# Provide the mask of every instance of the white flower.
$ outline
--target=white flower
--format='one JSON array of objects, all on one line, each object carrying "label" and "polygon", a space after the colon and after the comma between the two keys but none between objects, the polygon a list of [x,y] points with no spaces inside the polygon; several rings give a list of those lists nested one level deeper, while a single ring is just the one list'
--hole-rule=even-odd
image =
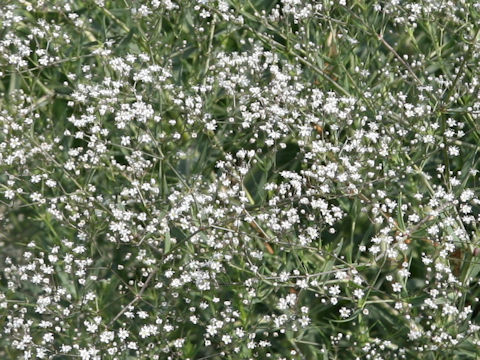
[{"label": "white flower", "polygon": [[120,329],[119,330],[117,335],[121,341],[124,341],[128,336],[129,338],[129,333],[126,329],[122,328]]},{"label": "white flower", "polygon": [[456,146],[450,146],[448,149],[448,151],[449,155],[454,156],[458,156],[460,153],[460,151],[458,147]]},{"label": "white flower", "polygon": [[45,333],[43,337],[43,341],[47,343],[52,342],[54,339],[54,337],[52,333]]},{"label": "white flower", "polygon": [[227,345],[231,343],[232,341],[231,336],[227,335],[223,335],[222,338],[222,342]]},{"label": "white flower", "polygon": [[158,328],[154,325],[143,325],[139,333],[139,336],[142,338],[146,338],[151,336],[155,336],[158,332]]},{"label": "white flower", "polygon": [[100,341],[104,343],[110,343],[114,338],[114,332],[112,331],[105,331],[100,334]]},{"label": "white flower", "polygon": [[345,307],[343,307],[338,311],[340,312],[340,316],[343,318],[348,318],[351,312],[351,310]]},{"label": "white flower", "polygon": [[174,346],[177,348],[182,348],[185,341],[185,339],[183,338],[179,338],[174,341]]},{"label": "white flower", "polygon": [[398,283],[393,283],[392,286],[394,292],[400,292],[402,289],[402,285]]},{"label": "white flower", "polygon": [[474,197],[474,192],[470,189],[466,189],[461,193],[460,198],[460,199],[462,202],[466,202],[470,200]]},{"label": "white flower", "polygon": [[359,299],[363,298],[364,294],[364,291],[361,289],[355,289],[353,293],[355,297],[357,297]]}]

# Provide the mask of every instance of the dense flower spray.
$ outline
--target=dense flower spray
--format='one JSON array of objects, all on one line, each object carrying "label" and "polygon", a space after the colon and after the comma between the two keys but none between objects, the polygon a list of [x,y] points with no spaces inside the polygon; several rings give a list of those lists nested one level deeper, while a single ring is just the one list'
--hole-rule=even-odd
[{"label": "dense flower spray", "polygon": [[85,0],[5,0],[0,6],[0,359],[372,359],[474,359],[480,356],[479,319],[479,209],[478,184],[480,136],[480,73],[480,4],[473,1],[384,1]]}]

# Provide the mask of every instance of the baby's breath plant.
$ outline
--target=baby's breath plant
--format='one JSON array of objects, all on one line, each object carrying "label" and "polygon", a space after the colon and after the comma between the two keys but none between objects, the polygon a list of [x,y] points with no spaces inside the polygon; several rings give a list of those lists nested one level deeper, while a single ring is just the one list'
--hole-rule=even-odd
[{"label": "baby's breath plant", "polygon": [[0,346],[0,359],[185,359],[373,359],[476,359],[480,357],[480,247],[478,174],[480,170],[480,1],[226,0],[4,0],[0,2]]}]

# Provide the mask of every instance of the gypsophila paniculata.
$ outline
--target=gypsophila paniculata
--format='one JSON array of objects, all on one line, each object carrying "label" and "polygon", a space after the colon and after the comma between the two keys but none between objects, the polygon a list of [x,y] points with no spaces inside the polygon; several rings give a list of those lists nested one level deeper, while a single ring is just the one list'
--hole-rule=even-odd
[{"label": "gypsophila paniculata", "polygon": [[480,3],[473,1],[359,1],[107,0],[3,0],[0,5],[0,353],[2,359],[387,359],[476,359],[480,354],[480,260],[478,175],[480,139]]}]

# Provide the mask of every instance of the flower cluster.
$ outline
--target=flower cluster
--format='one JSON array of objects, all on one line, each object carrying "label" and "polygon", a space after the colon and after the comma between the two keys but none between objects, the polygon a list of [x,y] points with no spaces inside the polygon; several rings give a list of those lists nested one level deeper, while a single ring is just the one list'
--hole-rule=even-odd
[{"label": "flower cluster", "polygon": [[480,200],[478,186],[480,131],[477,122],[480,112],[480,4],[467,1],[375,1],[364,4],[348,1],[311,1],[149,0],[133,1],[107,0],[5,1],[0,4],[0,293],[0,358],[10,359],[248,359],[433,359],[475,358],[480,355],[479,312]]}]

